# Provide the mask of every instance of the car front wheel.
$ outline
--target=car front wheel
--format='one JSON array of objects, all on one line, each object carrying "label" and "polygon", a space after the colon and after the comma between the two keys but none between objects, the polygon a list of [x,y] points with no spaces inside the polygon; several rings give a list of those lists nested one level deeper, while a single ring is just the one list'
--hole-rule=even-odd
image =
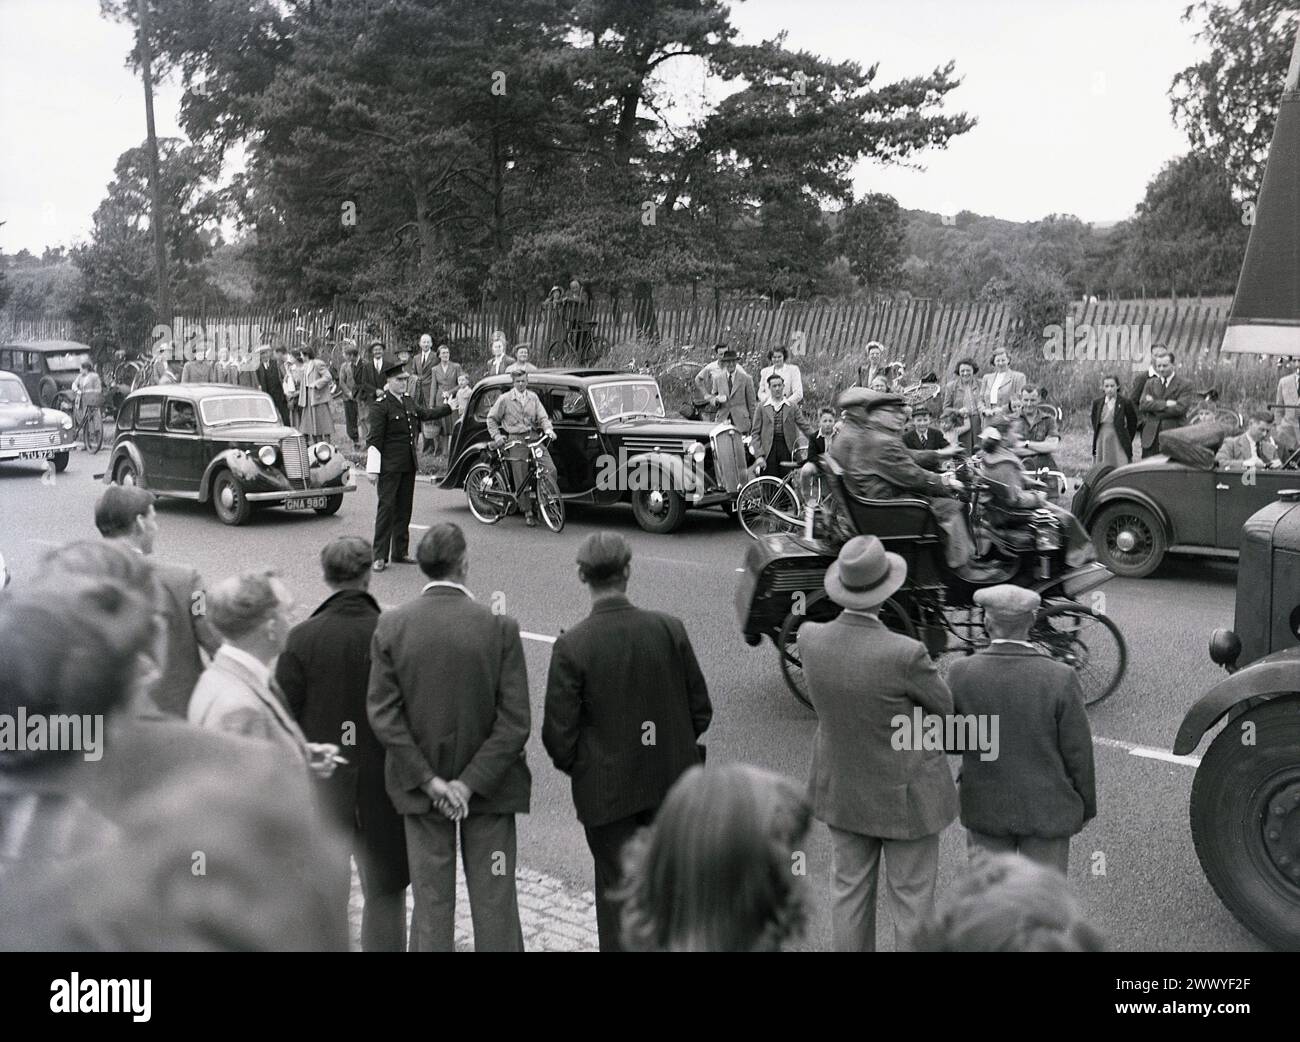
[{"label": "car front wheel", "polygon": [[682,522],[685,512],[685,501],[679,493],[661,490],[636,491],[632,495],[632,508],[637,523],[643,530],[657,534],[666,534],[675,530]]},{"label": "car front wheel", "polygon": [[56,453],[52,458],[54,469],[56,473],[63,473],[67,468],[70,461],[70,452],[64,452]]},{"label": "car front wheel", "polygon": [[335,514],[340,510],[344,497],[342,494],[330,496],[325,506],[313,508],[316,514],[323,516],[330,516]]},{"label": "car front wheel", "polygon": [[244,524],[251,515],[251,506],[239,481],[229,470],[222,470],[213,480],[212,499],[216,515],[223,524],[236,526]]},{"label": "car front wheel", "polygon": [[128,458],[123,458],[116,464],[113,474],[113,479],[117,484],[127,487],[132,487],[139,484],[139,473],[133,462]]},{"label": "car front wheel", "polygon": [[1300,696],[1294,695],[1259,705],[1231,720],[1213,741],[1196,772],[1191,790],[1190,819],[1193,842],[1205,875],[1224,904],[1244,926],[1278,950],[1300,951]]},{"label": "car front wheel", "polygon": [[1098,557],[1105,566],[1118,576],[1133,578],[1142,578],[1152,573],[1160,564],[1168,547],[1163,527],[1157,518],[1147,509],[1134,503],[1125,502],[1108,506],[1100,514],[1092,526],[1091,535]]}]

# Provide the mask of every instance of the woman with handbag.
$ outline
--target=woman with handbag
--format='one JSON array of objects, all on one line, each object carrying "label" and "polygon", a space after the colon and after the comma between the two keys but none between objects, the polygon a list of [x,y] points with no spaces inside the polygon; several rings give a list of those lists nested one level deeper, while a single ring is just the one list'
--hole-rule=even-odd
[{"label": "woman with handbag", "polygon": [[334,433],[334,423],[329,404],[333,379],[326,364],[316,356],[316,348],[308,347],[302,350],[303,362],[300,370],[297,402],[301,417],[297,425],[301,433],[332,441]]}]

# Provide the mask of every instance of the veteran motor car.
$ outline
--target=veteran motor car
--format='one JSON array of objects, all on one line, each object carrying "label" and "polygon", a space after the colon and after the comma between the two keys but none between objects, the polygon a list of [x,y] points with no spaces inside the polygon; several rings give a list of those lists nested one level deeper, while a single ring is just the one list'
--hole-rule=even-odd
[{"label": "veteran motor car", "polygon": [[211,503],[218,518],[227,525],[245,524],[255,507],[276,506],[328,515],[339,511],[344,494],[356,490],[347,461],[327,441],[312,443],[294,428],[281,425],[271,397],[259,391],[231,385],[180,384],[146,387],[130,394],[119,411],[104,483],[139,484],[162,496]]},{"label": "veteran motor car", "polygon": [[42,407],[33,403],[23,382],[15,373],[0,371],[0,461],[49,461],[56,472],[63,472],[69,464],[71,450],[80,446],[76,440],[71,417],[57,409]]}]

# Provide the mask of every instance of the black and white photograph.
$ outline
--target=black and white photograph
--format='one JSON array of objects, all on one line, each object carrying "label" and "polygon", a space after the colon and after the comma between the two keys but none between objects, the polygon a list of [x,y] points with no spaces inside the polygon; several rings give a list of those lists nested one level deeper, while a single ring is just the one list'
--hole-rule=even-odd
[{"label": "black and white photograph", "polygon": [[[164,1004],[175,953],[1091,952],[1100,955],[1071,994],[1115,1019],[1152,1014],[1236,1020],[1263,1012],[1259,964],[1300,942],[1300,2],[1268,0],[0,0],[0,951],[145,960],[54,963],[39,1008],[170,1023]],[[1038,965],[1006,1000],[1048,1003],[1062,976]],[[905,965],[880,979],[923,988]]]}]

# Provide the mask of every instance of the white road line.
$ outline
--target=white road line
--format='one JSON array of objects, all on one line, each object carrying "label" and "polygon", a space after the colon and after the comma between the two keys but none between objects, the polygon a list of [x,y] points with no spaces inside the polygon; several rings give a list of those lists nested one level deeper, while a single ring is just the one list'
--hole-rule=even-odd
[{"label": "white road line", "polygon": [[1099,736],[1094,736],[1093,740],[1095,744],[1127,751],[1131,755],[1185,766],[1196,767],[1200,765],[1202,759],[1198,756],[1181,756],[1166,750]]},{"label": "white road line", "polygon": [[407,526],[411,529],[417,529],[423,531],[427,531],[431,526],[424,525],[412,523]]}]

